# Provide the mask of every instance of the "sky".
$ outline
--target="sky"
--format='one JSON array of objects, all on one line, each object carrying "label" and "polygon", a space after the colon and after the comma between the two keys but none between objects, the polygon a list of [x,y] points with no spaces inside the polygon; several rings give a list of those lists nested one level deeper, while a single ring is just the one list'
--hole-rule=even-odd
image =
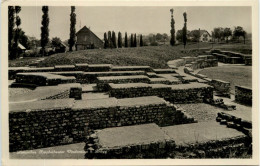
[{"label": "sky", "polygon": [[[76,6],[76,17],[77,21],[76,26],[76,31],[85,26],[89,27],[96,35],[102,39],[104,32],[111,31],[126,33],[148,34],[151,33],[165,33],[170,34],[170,21],[171,17],[169,9],[174,8],[175,31],[182,29],[184,22],[183,13],[187,12],[187,30],[204,29],[210,32],[216,27],[228,27],[233,30],[235,26],[242,26],[247,33],[252,33],[252,16],[251,7],[236,7],[232,6],[228,7],[205,7],[201,6],[191,7],[178,7],[174,6],[170,7],[126,7],[103,7],[99,6],[89,7]],[[50,20],[49,29],[50,34],[49,38],[58,37],[64,40],[69,39],[70,27],[70,7],[49,6],[49,16]],[[19,15],[22,21],[21,27],[28,36],[34,36],[40,40],[42,11],[40,6],[36,7],[30,6],[22,6],[22,9]]]}]

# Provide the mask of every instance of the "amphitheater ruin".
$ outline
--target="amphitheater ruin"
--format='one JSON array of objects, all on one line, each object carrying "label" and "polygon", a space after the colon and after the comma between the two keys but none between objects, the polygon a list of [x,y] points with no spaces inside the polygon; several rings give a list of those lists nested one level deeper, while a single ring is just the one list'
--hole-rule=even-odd
[{"label": "amphitheater ruin", "polygon": [[[39,68],[33,67],[9,67],[9,79],[14,81],[10,83],[9,88],[24,87],[32,88],[33,90],[21,95],[16,95],[9,98],[9,149],[12,154],[22,151],[62,146],[84,142],[83,147],[84,151],[83,158],[89,159],[134,158],[237,158],[252,155],[252,122],[251,117],[252,89],[244,87],[237,86],[235,90],[235,102],[230,100],[230,83],[220,80],[213,80],[203,75],[195,73],[197,69],[218,66],[218,61],[230,63],[243,63],[250,64],[250,60],[231,56],[228,60],[222,60],[233,54],[229,53],[224,56],[218,51],[195,57],[186,57],[168,62],[169,69],[154,69],[148,66],[116,66],[109,64],[79,64]],[[196,114],[196,111],[205,110],[202,114]],[[190,109],[195,109],[193,114]]]}]

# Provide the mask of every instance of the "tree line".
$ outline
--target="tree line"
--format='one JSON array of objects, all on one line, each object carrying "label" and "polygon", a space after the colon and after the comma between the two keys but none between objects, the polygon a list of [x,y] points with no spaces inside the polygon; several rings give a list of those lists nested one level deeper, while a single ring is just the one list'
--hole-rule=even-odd
[{"label": "tree line", "polygon": [[[105,31],[104,36],[104,47],[105,49],[110,48],[122,48],[123,46],[126,47],[137,47],[138,45],[137,37],[136,33],[130,35],[130,39],[128,39],[127,32],[125,32],[124,42],[124,46],[123,43],[122,36],[121,32],[118,32],[118,38],[116,37],[116,33],[113,31],[109,31],[106,33]],[[142,34],[139,37],[139,45],[140,47],[144,46]]]}]

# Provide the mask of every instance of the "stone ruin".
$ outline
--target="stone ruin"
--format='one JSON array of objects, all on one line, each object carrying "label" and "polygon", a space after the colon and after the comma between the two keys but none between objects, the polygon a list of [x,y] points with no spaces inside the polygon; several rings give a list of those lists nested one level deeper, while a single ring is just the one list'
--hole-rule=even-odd
[{"label": "stone ruin", "polygon": [[[207,80],[192,76],[184,72],[177,71],[175,67],[167,69],[154,69],[148,66],[115,66],[108,64],[77,64],[42,68],[9,68],[9,80],[16,79],[9,87],[30,87],[35,89],[25,95],[18,95],[9,99],[9,148],[11,152],[69,144],[85,141],[85,158],[182,158],[195,158],[228,157],[224,150],[233,150],[241,153],[248,150],[247,145],[251,143],[249,136],[232,129],[228,129],[214,122],[210,122],[202,125],[182,109],[178,108],[175,104],[192,103],[212,103],[214,87]],[[190,127],[194,133],[206,126],[211,126],[208,132],[214,134],[215,128],[219,128],[220,132],[233,133],[219,138],[203,135],[203,140],[199,142],[195,139],[185,145],[183,141],[187,135],[186,125]],[[215,61],[210,59],[209,63],[215,65]],[[177,137],[174,131],[179,132]],[[189,62],[189,57],[184,59]],[[237,156],[242,155],[238,152]]]}]

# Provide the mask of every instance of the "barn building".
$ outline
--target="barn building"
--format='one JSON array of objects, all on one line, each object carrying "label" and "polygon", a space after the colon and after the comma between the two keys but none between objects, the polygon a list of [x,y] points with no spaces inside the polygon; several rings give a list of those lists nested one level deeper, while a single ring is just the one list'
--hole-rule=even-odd
[{"label": "barn building", "polygon": [[76,45],[76,50],[94,49],[103,48],[103,41],[93,33],[90,29],[85,26],[79,30],[76,34],[76,42],[75,47]]}]

